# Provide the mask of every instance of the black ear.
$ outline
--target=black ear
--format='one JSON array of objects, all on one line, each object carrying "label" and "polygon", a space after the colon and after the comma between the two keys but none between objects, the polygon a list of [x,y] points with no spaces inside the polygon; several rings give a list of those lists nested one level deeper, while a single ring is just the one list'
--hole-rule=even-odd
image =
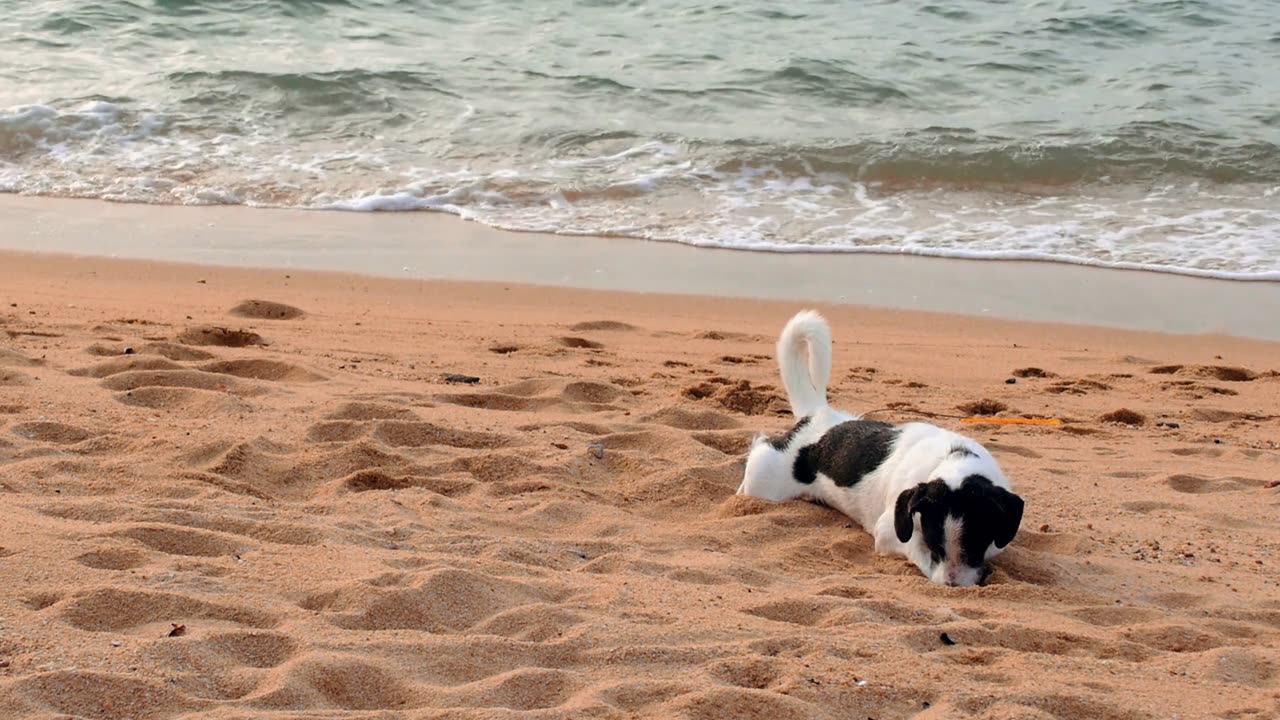
[{"label": "black ear", "polygon": [[1024,508],[1024,502],[1020,497],[1002,488],[997,488],[993,496],[994,501],[1001,512],[1001,516],[996,525],[995,545],[999,548],[1005,548],[1014,538],[1020,525]]},{"label": "black ear", "polygon": [[895,528],[897,537],[901,543],[909,542],[914,530],[914,522],[912,516],[916,508],[916,498],[922,486],[918,485],[910,489],[902,491],[897,499],[895,507]]}]

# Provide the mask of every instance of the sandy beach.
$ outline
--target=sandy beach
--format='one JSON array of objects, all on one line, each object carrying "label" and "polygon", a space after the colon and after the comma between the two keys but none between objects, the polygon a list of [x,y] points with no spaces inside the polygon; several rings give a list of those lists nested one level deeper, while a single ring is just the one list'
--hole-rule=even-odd
[{"label": "sandy beach", "polygon": [[[933,587],[903,560],[874,556],[870,538],[837,512],[807,503],[772,504],[734,496],[750,436],[789,426],[771,349],[783,322],[806,303],[256,269],[4,252],[0,264],[0,718],[115,720],[169,718],[990,718],[1268,718],[1280,716],[1280,374],[1280,344],[1218,335],[1177,335],[819,303],[835,331],[833,404],[890,422],[925,418],[972,434],[994,452],[1028,505],[1021,531],[984,588]],[[977,412],[1061,419],[1059,428],[960,424]]]}]

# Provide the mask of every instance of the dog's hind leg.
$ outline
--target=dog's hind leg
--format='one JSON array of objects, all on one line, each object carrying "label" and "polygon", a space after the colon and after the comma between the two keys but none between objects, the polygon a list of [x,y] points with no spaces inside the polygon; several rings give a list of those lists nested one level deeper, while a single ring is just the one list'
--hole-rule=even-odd
[{"label": "dog's hind leg", "polygon": [[755,443],[748,456],[743,480],[736,493],[776,502],[780,502],[796,499],[805,495],[808,488],[795,480],[792,470],[792,461],[789,455],[776,449],[766,441],[760,440]]}]

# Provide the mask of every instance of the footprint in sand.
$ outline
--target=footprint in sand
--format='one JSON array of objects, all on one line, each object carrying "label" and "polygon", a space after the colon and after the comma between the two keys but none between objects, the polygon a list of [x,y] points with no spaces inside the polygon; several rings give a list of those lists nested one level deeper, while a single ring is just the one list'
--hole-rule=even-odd
[{"label": "footprint in sand", "polygon": [[734,381],[727,378],[716,376],[697,384],[685,387],[681,393],[683,397],[694,401],[710,400],[731,411],[747,415],[780,414],[789,414],[789,407],[784,398],[775,391],[772,386],[754,386],[747,380]]},{"label": "footprint in sand", "polygon": [[1222,447],[1214,446],[1188,446],[1184,447],[1174,448],[1167,451],[1170,454],[1181,457],[1201,457],[1213,459],[1219,458],[1226,453]]},{"label": "footprint in sand", "polygon": [[1101,605],[1081,608],[1068,612],[1068,616],[1085,623],[1100,627],[1124,627],[1150,621],[1160,615],[1156,611],[1147,609],[1130,607],[1120,607],[1109,605]]},{"label": "footprint in sand", "polygon": [[569,329],[574,332],[594,332],[598,331],[615,332],[625,332],[636,331],[640,328],[624,322],[607,320],[581,322],[573,325]]},{"label": "footprint in sand", "polygon": [[349,443],[367,436],[372,430],[373,426],[367,422],[347,420],[321,422],[313,425],[308,428],[307,438],[309,442],[318,443]]},{"label": "footprint in sand", "polygon": [[[412,460],[389,450],[381,444],[362,440],[332,448],[320,448],[318,452],[300,454],[260,438],[248,442],[202,448],[190,453],[187,462],[200,470],[192,476],[232,493],[279,500],[297,500],[310,499],[333,483],[357,471],[369,469],[380,469],[394,473],[411,473],[420,469]],[[410,436],[405,440],[421,440],[420,430],[400,430]]]},{"label": "footprint in sand", "polygon": [[1031,379],[1045,379],[1058,377],[1056,373],[1050,372],[1038,367],[1024,367],[1012,371],[1011,375],[1016,378]]},{"label": "footprint in sand", "polygon": [[[1117,659],[1137,662],[1149,659],[1154,654],[1143,644],[1131,642],[1123,638],[1102,638],[1055,628],[1051,630],[1015,623],[989,621],[980,626],[947,628],[948,637],[966,651],[976,649],[996,649],[1021,653],[1060,656],[1073,656],[1086,655],[1099,659]],[[923,651],[939,651],[948,652],[940,642],[936,628],[929,628],[907,638],[907,644]]]},{"label": "footprint in sand", "polygon": [[76,444],[97,436],[96,434],[83,428],[58,422],[45,421],[15,424],[10,431],[15,435],[33,441],[62,445]]},{"label": "footprint in sand", "polygon": [[75,669],[68,669],[29,675],[16,679],[11,686],[11,693],[44,710],[68,717],[91,717],[97,720],[131,720],[142,717],[157,717],[148,711],[157,708],[164,708],[164,716],[172,717],[205,708],[208,701],[195,699],[165,684],[143,680],[133,676]]},{"label": "footprint in sand", "polygon": [[1179,653],[1196,653],[1219,647],[1226,644],[1221,636],[1184,625],[1170,624],[1148,624],[1146,625],[1129,625],[1122,634],[1125,638],[1141,645],[1158,650]]},{"label": "footprint in sand", "polygon": [[1243,367],[1225,366],[1187,365],[1166,365],[1154,367],[1148,371],[1152,374],[1168,375],[1174,374],[1210,378],[1227,382],[1248,382],[1256,379],[1260,376],[1253,371]]},{"label": "footprint in sand", "polygon": [[514,639],[522,642],[537,643],[554,641],[583,622],[583,618],[573,611],[548,603],[534,603],[497,613],[474,627],[472,632]]},{"label": "footprint in sand", "polygon": [[772,621],[812,627],[820,626],[827,617],[838,610],[850,609],[851,605],[849,601],[829,596],[814,596],[779,600],[741,610],[745,614]]},{"label": "footprint in sand", "polygon": [[252,346],[259,346],[267,344],[261,336],[255,332],[218,326],[203,325],[185,329],[178,336],[178,341],[186,345],[240,348]]},{"label": "footprint in sand", "polygon": [[24,368],[37,367],[44,364],[42,360],[36,360],[28,357],[16,351],[5,348],[0,348],[0,367],[13,367]]},{"label": "footprint in sand", "polygon": [[665,704],[671,699],[694,692],[694,687],[688,684],[668,681],[645,680],[623,682],[603,687],[594,693],[594,697],[606,705],[628,713],[640,713],[647,716],[657,714],[650,712],[642,712],[649,708]]},{"label": "footprint in sand", "polygon": [[1111,390],[1112,386],[1100,381],[1084,378],[1080,379],[1061,381],[1050,384],[1044,388],[1044,392],[1052,394],[1086,395],[1091,392]]},{"label": "footprint in sand", "polygon": [[1099,417],[1099,421],[1104,423],[1137,427],[1146,425],[1148,421],[1147,417],[1141,413],[1126,408],[1122,408],[1104,414]]},{"label": "footprint in sand", "polygon": [[425,447],[435,445],[441,445],[464,449],[490,449],[508,446],[514,443],[514,438],[504,435],[486,432],[464,430],[445,427],[422,421],[383,421],[376,425],[372,437],[392,447]]},{"label": "footprint in sand", "polygon": [[1184,474],[1170,476],[1165,483],[1174,491],[1187,494],[1202,494],[1228,492],[1236,492],[1261,488],[1267,484],[1263,481],[1237,477],[1228,477],[1216,479],[1211,479],[1196,475]]},{"label": "footprint in sand", "polygon": [[180,344],[167,342],[149,342],[138,349],[138,353],[146,355],[157,355],[171,360],[185,362],[197,362],[215,359],[215,355],[210,352]]},{"label": "footprint in sand", "polygon": [[85,566],[93,569],[118,571],[131,569],[143,566],[147,563],[147,557],[145,553],[133,550],[108,548],[100,550],[89,551],[77,557],[76,561]]},{"label": "footprint in sand", "polygon": [[305,312],[299,308],[285,304],[271,301],[250,299],[244,301],[232,308],[229,312],[233,316],[250,319],[277,320],[291,320],[303,317]]},{"label": "footprint in sand", "polygon": [[154,356],[124,355],[119,357],[87,367],[73,369],[67,372],[70,376],[102,379],[128,372],[145,371],[186,370],[184,366],[167,358]]},{"label": "footprint in sand", "polygon": [[419,488],[447,497],[460,496],[470,491],[477,483],[455,478],[433,477],[419,475],[397,474],[375,469],[358,470],[339,481],[338,486],[344,491],[355,493]]},{"label": "footprint in sand", "polygon": [[1193,380],[1162,381],[1159,385],[1160,390],[1174,393],[1179,397],[1189,399],[1202,399],[1214,395],[1231,397],[1240,395],[1237,391],[1228,388],[1216,386]]},{"label": "footprint in sand", "polygon": [[722,718],[768,718],[772,720],[802,720],[823,716],[817,707],[811,703],[786,695],[765,690],[736,687],[720,687],[715,689],[694,691],[673,699],[663,706],[664,716],[693,720],[718,720]]},{"label": "footprint in sand", "polygon": [[418,418],[411,409],[402,405],[363,401],[345,402],[326,416],[329,420],[342,421],[402,420],[414,420]]},{"label": "footprint in sand", "polygon": [[16,370],[4,368],[0,368],[0,387],[19,387],[31,384],[31,378],[26,374]]},{"label": "footprint in sand", "polygon": [[986,442],[985,447],[994,455],[1008,454],[1031,459],[1040,459],[1044,456],[1037,451],[1021,446],[1008,444],[997,442]]},{"label": "footprint in sand", "polygon": [[[307,596],[300,604],[304,609],[326,613],[331,624],[345,629],[369,631],[414,630],[440,634],[462,632],[500,612],[534,602],[550,602],[560,598],[562,593],[546,590],[534,585],[458,568],[445,568],[428,572],[416,586],[409,588],[378,588],[355,582],[345,583],[332,590]],[[468,603],[457,603],[456,598],[468,598]]]},{"label": "footprint in sand", "polygon": [[581,684],[577,679],[577,675],[568,671],[544,668],[520,668],[452,689],[447,696],[451,704],[465,707],[488,708],[502,708],[518,711],[544,710],[558,707],[569,701],[580,688]]},{"label": "footprint in sand", "polygon": [[218,657],[235,666],[262,669],[275,668],[287,662],[298,654],[299,643],[291,637],[273,632],[252,631],[215,632],[202,640],[192,643],[193,649]]},{"label": "footprint in sand", "polygon": [[958,405],[957,409],[969,416],[993,416],[1005,411],[1009,411],[1009,406],[1001,401],[986,398]]},{"label": "footprint in sand", "polygon": [[1178,503],[1171,503],[1156,501],[1145,500],[1139,501],[1124,502],[1119,505],[1121,509],[1142,514],[1147,514],[1163,510],[1170,511],[1180,511],[1189,509],[1187,505]]},{"label": "footprint in sand", "polygon": [[248,607],[204,601],[182,594],[109,588],[99,588],[86,591],[69,600],[59,603],[58,614],[63,621],[78,629],[96,632],[126,630],[153,625],[158,638],[169,629],[173,618],[199,619],[222,622],[263,629],[274,627],[280,621],[275,615]]},{"label": "footprint in sand", "polygon": [[166,525],[139,525],[114,532],[111,536],[132,539],[155,551],[170,555],[196,557],[208,557],[231,556],[253,549],[254,545],[243,538],[216,532]]},{"label": "footprint in sand", "polygon": [[754,689],[767,689],[783,678],[782,665],[775,659],[752,655],[739,657],[724,659],[704,665],[701,669],[715,681],[738,687]]},{"label": "footprint in sand", "polygon": [[118,338],[111,338],[112,345],[105,345],[101,343],[95,343],[85,348],[84,352],[90,356],[115,358],[120,357],[131,357],[137,355],[154,355],[176,361],[201,361],[213,359],[213,354],[199,349],[168,342],[150,342],[138,347],[129,344],[125,344]]},{"label": "footprint in sand", "polygon": [[288,383],[307,383],[323,381],[325,377],[300,366],[271,359],[242,359],[209,363],[199,367],[202,372],[233,376],[238,378]]},{"label": "footprint in sand", "polygon": [[556,338],[556,343],[566,348],[599,350],[605,347],[603,343],[576,336],[565,336]]},{"label": "footprint in sand", "polygon": [[132,370],[109,376],[102,381],[102,386],[115,392],[126,392],[148,387],[169,387],[226,392],[244,393],[250,387],[237,382],[235,378],[224,375],[183,368],[171,370]]},{"label": "footprint in sand", "polygon": [[729,456],[736,457],[744,456],[749,449],[753,432],[742,432],[695,432],[690,435],[695,441]]},{"label": "footprint in sand", "polygon": [[25,607],[33,611],[41,611],[54,605],[65,597],[60,591],[37,591],[26,595],[22,602]]},{"label": "footprint in sand", "polygon": [[401,680],[401,675],[388,666],[350,655],[327,653],[309,653],[285,662],[271,677],[272,684],[255,696],[253,702],[258,707],[286,709],[295,706],[299,697],[314,698],[325,706],[348,712],[391,710],[401,711],[422,705],[411,686]]},{"label": "footprint in sand", "polygon": [[238,399],[221,392],[178,387],[143,387],[138,389],[119,393],[115,399],[123,405],[162,411],[178,411],[191,416],[210,416],[222,413],[243,411],[247,405]]},{"label": "footprint in sand", "polygon": [[576,412],[600,412],[621,410],[623,405],[629,403],[632,393],[626,389],[612,384],[584,381],[568,381],[556,379],[535,379],[497,388],[491,391],[476,393],[458,393],[438,395],[436,399],[445,403],[473,408],[509,412],[535,412],[555,409]]}]

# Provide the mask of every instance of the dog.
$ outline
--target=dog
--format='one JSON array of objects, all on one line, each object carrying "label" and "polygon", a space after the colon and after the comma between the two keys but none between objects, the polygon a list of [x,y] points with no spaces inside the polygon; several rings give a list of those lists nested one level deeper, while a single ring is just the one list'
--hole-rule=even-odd
[{"label": "dog", "polygon": [[796,422],[784,436],[758,435],[751,444],[742,483],[736,493],[776,502],[804,499],[820,502],[856,520],[873,538],[877,554],[905,556],[933,583],[961,587],[983,584],[990,574],[989,561],[1007,547],[1019,531],[1024,505],[989,452],[974,440],[922,421],[893,425],[838,411],[828,405],[827,392],[831,370],[831,337],[828,323],[815,311],[801,311],[783,329],[776,347],[780,374]]}]

